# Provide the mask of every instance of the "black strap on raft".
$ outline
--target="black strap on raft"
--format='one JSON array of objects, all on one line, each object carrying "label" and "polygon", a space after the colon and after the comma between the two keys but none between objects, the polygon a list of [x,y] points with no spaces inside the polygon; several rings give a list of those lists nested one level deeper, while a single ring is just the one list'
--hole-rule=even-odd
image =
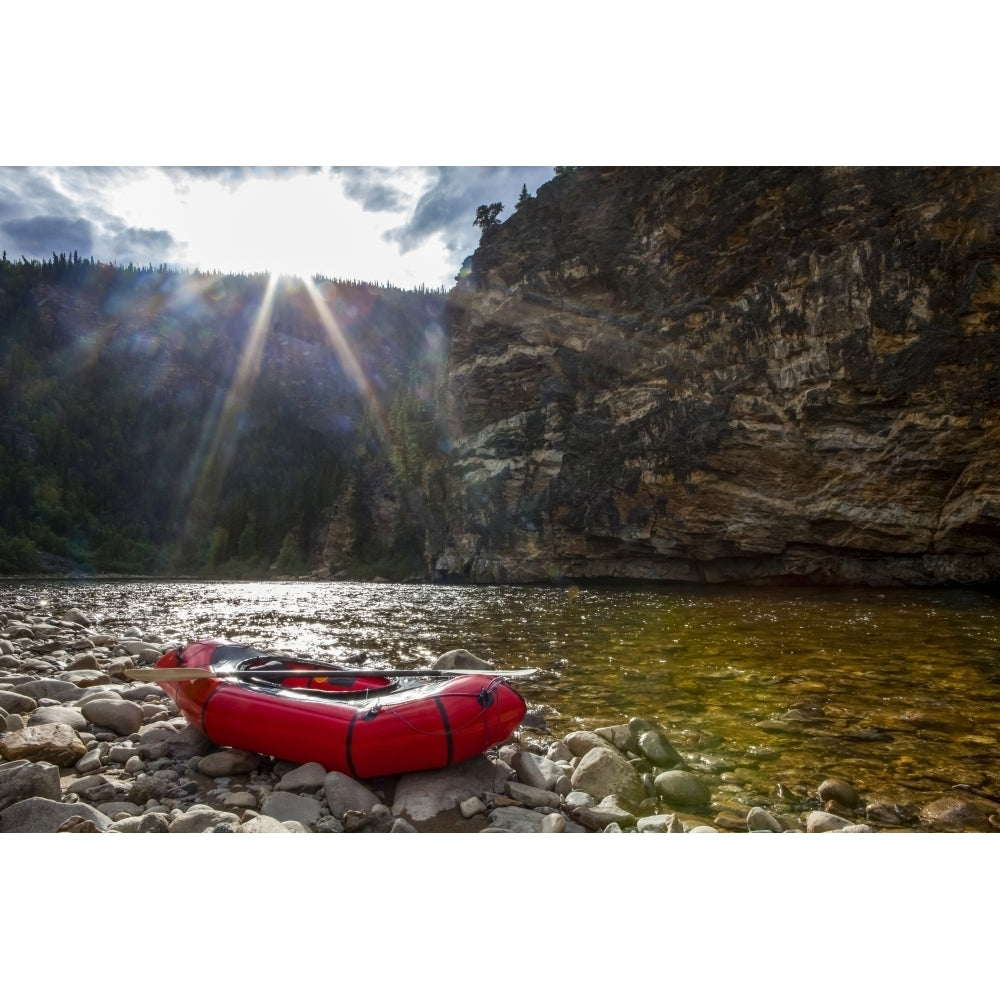
[{"label": "black strap on raft", "polygon": [[443,700],[440,696],[435,696],[433,700],[439,711],[444,728],[444,733],[446,741],[446,762],[444,766],[450,766],[453,762],[454,749],[453,742],[453,733],[448,713]]}]

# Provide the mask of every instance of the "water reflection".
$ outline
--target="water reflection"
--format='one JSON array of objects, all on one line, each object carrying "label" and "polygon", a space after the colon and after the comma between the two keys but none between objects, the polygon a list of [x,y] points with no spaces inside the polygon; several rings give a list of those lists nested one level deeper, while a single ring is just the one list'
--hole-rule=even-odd
[{"label": "water reflection", "polygon": [[132,625],[180,640],[209,636],[334,661],[363,650],[376,667],[429,661],[447,649],[462,646],[506,668],[541,666],[539,675],[518,684],[528,701],[545,712],[552,735],[644,716],[663,726],[695,766],[719,775],[724,792],[743,802],[773,800],[777,785],[791,795],[835,774],[889,798],[916,800],[960,782],[992,789],[997,776],[996,734],[1000,720],[1000,600],[976,591],[879,591],[716,588],[476,588],[340,583],[232,583],[103,582],[11,584],[0,589],[0,602],[49,600],[54,608],[80,605],[111,631]]}]

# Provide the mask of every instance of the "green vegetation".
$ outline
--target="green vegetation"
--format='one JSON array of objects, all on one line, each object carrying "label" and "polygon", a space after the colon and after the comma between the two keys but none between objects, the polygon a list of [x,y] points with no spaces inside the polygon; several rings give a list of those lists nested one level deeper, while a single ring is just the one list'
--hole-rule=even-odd
[{"label": "green vegetation", "polygon": [[[354,498],[353,542],[329,571],[378,566],[380,576],[410,575],[423,567],[413,559],[414,540],[422,540],[440,456],[432,405],[444,367],[444,293],[314,278],[314,293],[302,283],[285,281],[268,297],[268,276],[203,274],[115,266],[73,256],[0,263],[0,573],[81,572],[233,576],[298,575],[318,567],[332,510],[342,509],[349,490]],[[320,295],[334,328],[319,318],[314,296]]]},{"label": "green vegetation", "polygon": [[490,233],[500,225],[499,216],[503,211],[504,207],[502,203],[497,202],[489,205],[480,205],[477,209],[477,213],[473,224],[482,229],[483,235]]}]

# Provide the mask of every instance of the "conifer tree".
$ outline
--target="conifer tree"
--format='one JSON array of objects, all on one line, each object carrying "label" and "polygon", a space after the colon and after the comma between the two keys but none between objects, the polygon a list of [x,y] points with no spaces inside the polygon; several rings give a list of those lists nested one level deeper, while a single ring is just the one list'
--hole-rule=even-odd
[{"label": "conifer tree", "polygon": [[503,210],[504,206],[499,202],[488,205],[479,205],[474,224],[482,229],[484,234],[489,233],[499,225],[498,217]]}]

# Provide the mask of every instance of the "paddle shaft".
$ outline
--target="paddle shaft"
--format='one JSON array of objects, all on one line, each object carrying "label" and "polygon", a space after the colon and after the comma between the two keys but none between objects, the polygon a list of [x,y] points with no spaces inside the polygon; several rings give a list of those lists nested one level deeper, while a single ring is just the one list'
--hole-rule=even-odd
[{"label": "paddle shaft", "polygon": [[508,677],[529,676],[537,671],[533,668],[510,671],[489,671],[432,669],[344,670],[338,668],[298,670],[290,669],[250,669],[238,672],[232,671],[214,672],[198,668],[130,668],[123,672],[131,679],[164,682],[204,679],[226,679],[251,680],[255,678],[266,679],[276,679],[293,677],[308,678],[419,677],[433,677],[477,675],[495,677]]}]

